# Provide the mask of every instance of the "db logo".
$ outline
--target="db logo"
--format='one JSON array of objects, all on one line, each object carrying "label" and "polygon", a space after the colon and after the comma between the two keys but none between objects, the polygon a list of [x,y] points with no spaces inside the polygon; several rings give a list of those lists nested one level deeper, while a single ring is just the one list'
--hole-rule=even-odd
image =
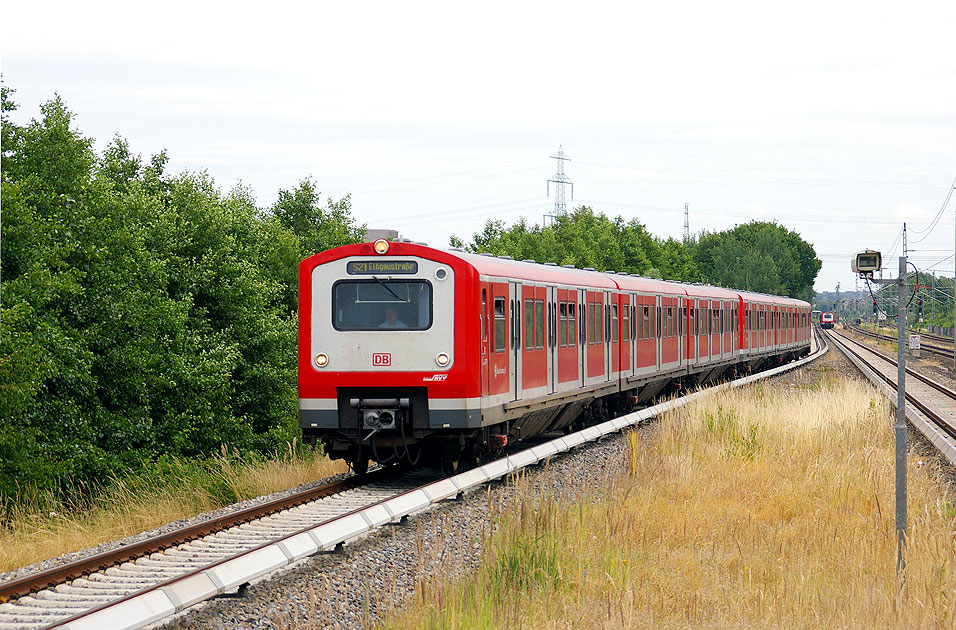
[{"label": "db logo", "polygon": [[378,367],[386,367],[391,365],[391,353],[372,353],[372,365]]}]

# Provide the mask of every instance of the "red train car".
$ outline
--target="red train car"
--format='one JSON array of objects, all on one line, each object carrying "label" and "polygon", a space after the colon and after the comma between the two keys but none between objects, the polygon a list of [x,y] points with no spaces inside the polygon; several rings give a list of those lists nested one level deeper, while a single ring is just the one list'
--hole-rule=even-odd
[{"label": "red train car", "polygon": [[612,413],[629,410],[667,389],[685,387],[805,354],[809,348],[809,305],[800,301],[706,286],[667,282],[608,272],[599,272],[428,247],[411,243],[379,241],[341,247],[310,257],[300,264],[299,348],[299,419],[306,441],[322,440],[330,457],[346,459],[360,473],[369,462],[418,461],[423,456],[440,461],[447,470],[455,470],[459,461],[473,461],[513,440],[605,419]]},{"label": "red train car", "polygon": [[820,324],[821,328],[826,329],[833,329],[836,319],[834,312],[822,312],[820,316]]}]

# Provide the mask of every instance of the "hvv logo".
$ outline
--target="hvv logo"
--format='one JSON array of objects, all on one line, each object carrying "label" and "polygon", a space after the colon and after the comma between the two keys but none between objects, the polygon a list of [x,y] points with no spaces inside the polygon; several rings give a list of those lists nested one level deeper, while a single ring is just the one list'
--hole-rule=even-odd
[{"label": "hvv logo", "polygon": [[387,367],[391,366],[391,353],[372,353],[372,363],[373,367]]}]

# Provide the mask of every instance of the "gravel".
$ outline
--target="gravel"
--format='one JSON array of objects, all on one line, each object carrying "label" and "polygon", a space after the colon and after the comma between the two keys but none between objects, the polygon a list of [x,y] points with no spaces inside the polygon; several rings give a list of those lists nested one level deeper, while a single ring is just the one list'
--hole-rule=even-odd
[{"label": "gravel", "polygon": [[[180,615],[161,626],[169,630],[243,628],[254,629],[345,628],[367,628],[376,623],[388,609],[402,606],[412,596],[421,582],[437,575],[453,577],[464,575],[477,569],[482,555],[484,538],[491,526],[491,507],[511,495],[514,487],[506,483],[497,483],[467,494],[461,501],[447,501],[410,519],[405,525],[394,525],[379,529],[338,553],[323,553],[304,560],[285,571],[251,586],[246,597],[213,600]],[[526,477],[538,490],[572,498],[582,488],[615,474],[627,448],[627,442],[622,435],[614,435],[534,468]],[[650,430],[651,423],[640,430]]]}]

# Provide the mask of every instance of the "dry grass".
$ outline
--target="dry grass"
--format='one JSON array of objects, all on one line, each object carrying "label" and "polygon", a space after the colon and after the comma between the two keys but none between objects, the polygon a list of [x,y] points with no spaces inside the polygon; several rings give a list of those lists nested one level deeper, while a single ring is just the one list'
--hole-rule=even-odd
[{"label": "dry grass", "polygon": [[620,477],[610,488],[590,488],[578,502],[557,502],[522,485],[515,500],[501,507],[495,533],[486,539],[486,553],[477,575],[455,583],[438,580],[421,586],[407,612],[388,620],[388,628],[697,628],[953,628],[956,622],[956,514],[951,490],[942,482],[934,464],[909,460],[909,540],[905,580],[897,579],[891,419],[884,399],[868,386],[830,377],[808,388],[774,389],[762,385],[717,395],[663,418],[659,432],[647,439],[633,435]]},{"label": "dry grass", "polygon": [[0,571],[7,571],[70,552],[89,548],[218,508],[233,502],[265,495],[347,471],[347,466],[340,460],[333,462],[323,455],[301,457],[291,446],[287,454],[259,462],[248,462],[224,452],[207,466],[198,466],[194,463],[175,461],[167,463],[162,472],[139,478],[115,481],[87,505],[80,507],[72,505],[60,498],[41,497],[13,509],[5,526],[0,528]]}]

